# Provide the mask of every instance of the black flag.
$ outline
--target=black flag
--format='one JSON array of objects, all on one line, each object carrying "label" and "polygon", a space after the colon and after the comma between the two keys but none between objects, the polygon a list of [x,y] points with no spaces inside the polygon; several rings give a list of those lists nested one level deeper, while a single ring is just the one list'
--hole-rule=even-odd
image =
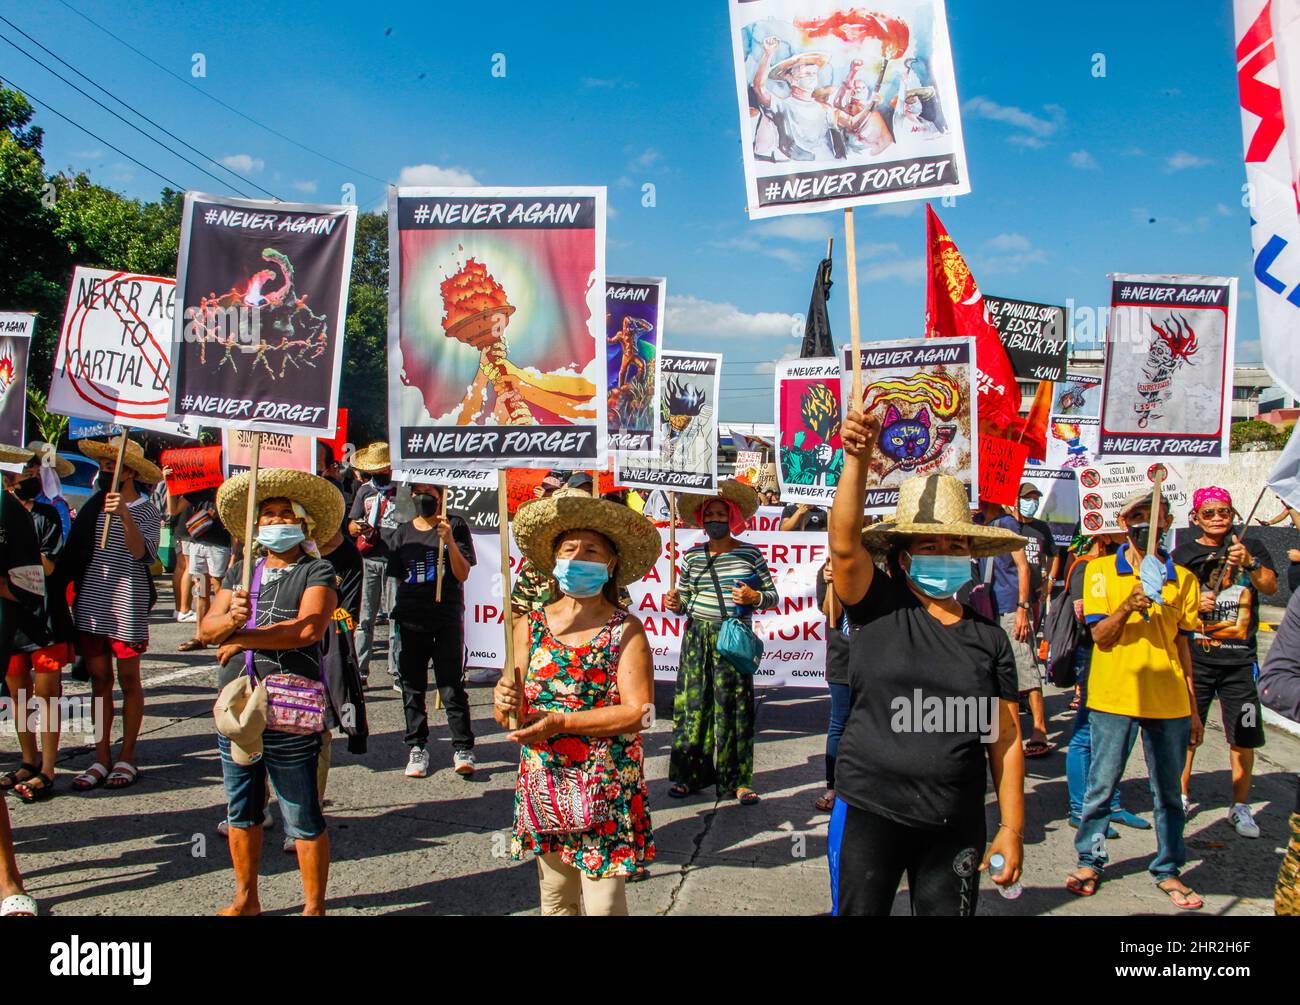
[{"label": "black flag", "polygon": [[805,331],[800,358],[823,358],[836,356],[831,334],[827,305],[832,285],[831,275],[832,261],[829,255],[818,264],[813,286],[810,304],[805,324]]}]

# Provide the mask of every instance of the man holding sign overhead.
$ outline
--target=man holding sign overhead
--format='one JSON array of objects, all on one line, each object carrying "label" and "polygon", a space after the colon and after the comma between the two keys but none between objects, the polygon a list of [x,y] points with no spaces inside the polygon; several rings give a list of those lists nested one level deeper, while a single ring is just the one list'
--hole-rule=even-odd
[{"label": "man holding sign overhead", "polygon": [[[1178,909],[1199,910],[1204,902],[1177,877],[1187,857],[1183,837],[1185,814],[1181,797],[1181,774],[1186,751],[1199,745],[1204,733],[1195,698],[1188,638],[1201,627],[1199,586],[1190,572],[1154,550],[1154,541],[1170,529],[1171,509],[1157,491],[1132,495],[1120,509],[1120,522],[1128,539],[1115,555],[1093,559],[1084,572],[1083,611],[1095,644],[1088,681],[1087,702],[1092,724],[1092,757],[1076,845],[1078,866],[1067,879],[1067,889],[1081,897],[1095,894],[1107,861],[1106,844],[1112,794],[1120,780],[1135,742],[1141,731],[1153,798],[1158,852],[1148,868],[1157,885]],[[1150,582],[1147,557],[1163,562],[1163,575]]]}]

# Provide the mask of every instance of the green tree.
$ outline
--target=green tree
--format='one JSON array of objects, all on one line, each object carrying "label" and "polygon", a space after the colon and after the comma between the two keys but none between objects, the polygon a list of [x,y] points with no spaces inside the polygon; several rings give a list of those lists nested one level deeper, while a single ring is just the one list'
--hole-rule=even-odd
[{"label": "green tree", "polygon": [[359,214],[357,223],[343,355],[340,404],[349,409],[349,439],[359,446],[387,436],[387,368],[388,274],[389,270],[387,216],[380,214]]},{"label": "green tree", "polygon": [[1260,420],[1245,420],[1232,425],[1230,437],[1230,446],[1233,451],[1252,449],[1257,450],[1280,450],[1285,446],[1290,429],[1286,427],[1278,427]]}]

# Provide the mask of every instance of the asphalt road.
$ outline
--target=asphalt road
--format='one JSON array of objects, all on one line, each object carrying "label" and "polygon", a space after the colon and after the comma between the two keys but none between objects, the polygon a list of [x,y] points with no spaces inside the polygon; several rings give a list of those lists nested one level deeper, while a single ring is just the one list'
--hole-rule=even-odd
[{"label": "asphalt road", "polygon": [[[31,807],[9,800],[20,864],[30,893],[53,915],[209,915],[228,902],[232,887],[228,850],[214,829],[225,813],[211,714],[216,680],[211,652],[176,653],[191,629],[168,620],[170,604],[165,596],[156,610],[151,654],[146,657],[146,717],[140,749],[140,784],[121,792],[72,793],[71,776],[91,761],[89,747],[74,736],[63,743],[57,798]],[[373,736],[369,754],[356,758],[336,741],[326,807],[333,852],[328,909],[337,914],[511,914],[537,911],[535,868],[507,859],[516,750],[490,719],[490,685],[470,687],[480,771],[469,781],[453,774],[445,716],[434,712],[431,748],[436,774],[425,780],[404,779],[400,696],[390,689],[386,663],[376,664],[367,698]],[[629,887],[630,908],[637,914],[822,914],[830,910],[825,850],[828,817],[811,806],[824,787],[823,751],[829,701],[821,691],[760,690],[757,717],[756,787],[765,797],[756,807],[717,802],[703,795],[680,802],[666,797],[672,689],[661,685],[656,693],[661,718],[645,737],[657,857],[646,880]],[[1300,740],[1275,730],[1260,755],[1252,801],[1264,836],[1255,842],[1239,838],[1226,822],[1230,766],[1216,709],[1193,779],[1185,880],[1207,899],[1206,914],[1268,914],[1300,765]],[[1150,882],[1145,869],[1156,848],[1152,833],[1121,829],[1101,892],[1088,900],[1068,895],[1062,881],[1074,862],[1071,828],[1067,824],[1063,752],[1028,763],[1025,895],[1006,902],[985,883],[978,910],[985,914],[1173,914],[1167,900]],[[278,820],[264,849],[262,900],[267,913],[294,913],[302,904],[294,857],[281,852]],[[1124,790],[1126,806],[1149,816],[1151,803],[1140,746],[1132,757]],[[1049,689],[1052,740],[1063,744],[1069,737],[1068,695]],[[16,761],[17,741],[10,726],[0,737],[0,764]],[[904,891],[894,912],[908,912]]]}]

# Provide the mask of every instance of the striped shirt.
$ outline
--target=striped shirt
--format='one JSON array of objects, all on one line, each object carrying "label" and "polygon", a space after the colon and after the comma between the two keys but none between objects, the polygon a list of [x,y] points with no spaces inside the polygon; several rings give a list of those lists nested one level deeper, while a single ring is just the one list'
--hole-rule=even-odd
[{"label": "striped shirt", "polygon": [[158,509],[145,495],[128,505],[131,515],[145,542],[146,554],[142,560],[136,560],[127,548],[121,520],[111,520],[107,548],[99,549],[105,514],[99,513],[95,533],[95,547],[92,558],[80,583],[75,602],[75,622],[78,630],[129,643],[147,642],[149,637],[149,615],[151,588],[149,567],[158,557],[161,517]]},{"label": "striped shirt", "polygon": [[[684,555],[682,573],[678,583],[679,594],[689,616],[695,620],[717,624],[736,615],[736,606],[732,600],[732,588],[747,577],[756,575],[759,585],[749,584],[761,593],[762,599],[757,606],[759,610],[774,607],[780,599],[766,562],[759,549],[749,544],[737,543],[731,551],[714,556],[708,555],[706,543],[690,547]],[[719,607],[719,597],[709,570],[710,557],[722,592],[723,607]]]}]

